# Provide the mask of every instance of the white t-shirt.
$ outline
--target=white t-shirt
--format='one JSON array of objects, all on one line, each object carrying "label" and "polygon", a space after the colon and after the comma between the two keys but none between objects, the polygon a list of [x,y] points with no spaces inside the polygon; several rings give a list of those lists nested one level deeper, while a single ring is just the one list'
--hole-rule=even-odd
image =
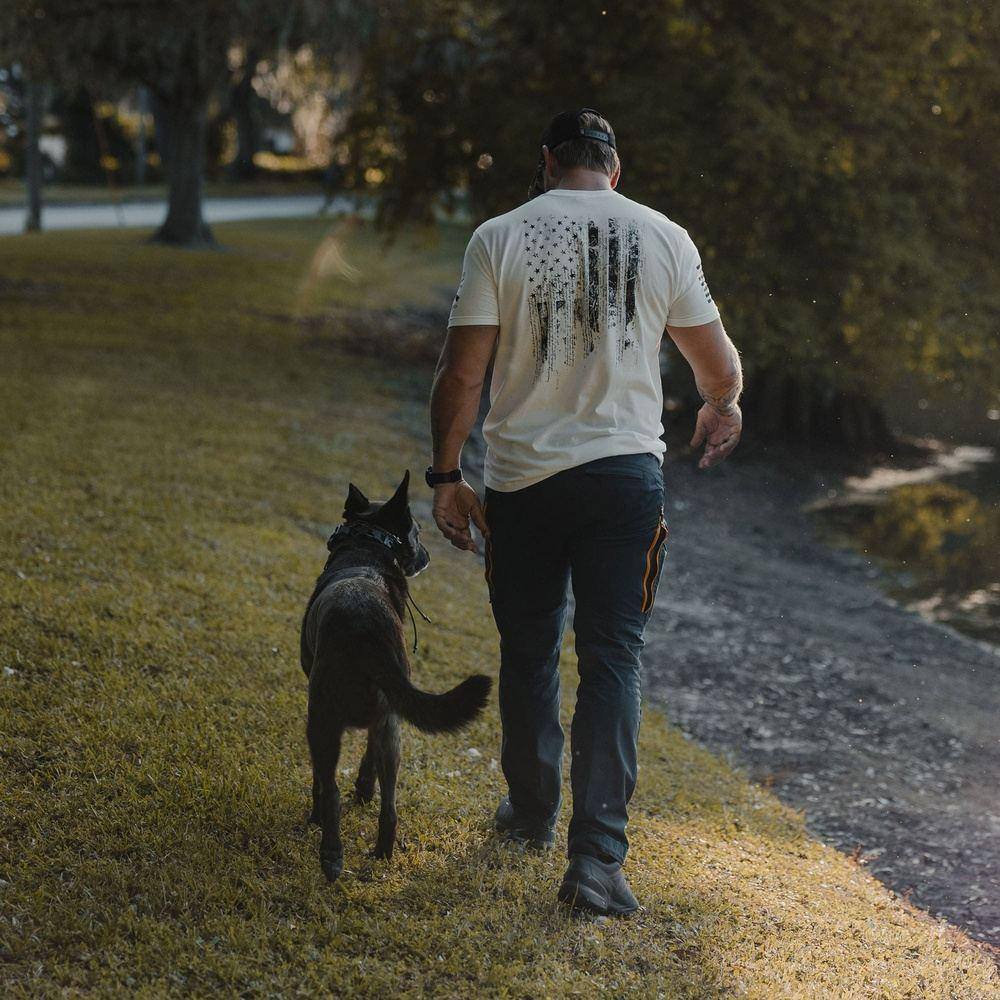
[{"label": "white t-shirt", "polygon": [[662,455],[662,388],[658,354],[665,326],[695,326],[720,316],[703,275],[699,252],[685,230],[659,213],[610,190],[554,189],[478,227],[467,246],[461,281],[450,313],[449,326],[499,325],[499,334],[490,394],[491,406],[484,423],[486,485],[503,493],[522,489],[561,471],[603,457],[651,452]]}]

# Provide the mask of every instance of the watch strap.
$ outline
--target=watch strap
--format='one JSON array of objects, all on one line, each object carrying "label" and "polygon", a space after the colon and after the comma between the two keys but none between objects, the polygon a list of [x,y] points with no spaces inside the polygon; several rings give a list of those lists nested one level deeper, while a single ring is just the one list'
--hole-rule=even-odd
[{"label": "watch strap", "polygon": [[425,481],[429,487],[460,482],[462,479],[462,472],[460,468],[446,472],[441,472],[437,473],[433,471],[433,467],[429,466],[426,470],[425,475]]}]

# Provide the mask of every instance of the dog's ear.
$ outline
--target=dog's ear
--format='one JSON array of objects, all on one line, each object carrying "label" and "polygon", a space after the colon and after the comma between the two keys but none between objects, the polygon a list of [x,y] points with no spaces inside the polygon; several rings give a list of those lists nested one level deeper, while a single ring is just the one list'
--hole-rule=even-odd
[{"label": "dog's ear", "polygon": [[382,510],[391,515],[404,515],[408,509],[408,490],[410,474],[408,469],[394,494],[384,505]]},{"label": "dog's ear", "polygon": [[352,483],[350,483],[348,494],[343,515],[345,519],[351,516],[355,516],[363,513],[370,508],[370,502],[366,496]]}]

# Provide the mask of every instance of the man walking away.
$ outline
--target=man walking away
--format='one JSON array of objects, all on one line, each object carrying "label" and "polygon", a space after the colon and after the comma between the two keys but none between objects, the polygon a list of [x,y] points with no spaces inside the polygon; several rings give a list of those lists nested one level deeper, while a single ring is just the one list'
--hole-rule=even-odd
[{"label": "man walking away", "polygon": [[[431,396],[433,463],[426,476],[434,491],[434,518],[442,533],[459,549],[474,550],[470,518],[486,538],[485,573],[501,648],[502,768],[509,790],[495,814],[496,827],[506,839],[538,848],[551,847],[561,799],[562,732],[558,662],[567,607],[567,587],[572,585],[579,684],[571,731],[572,814],[568,840],[569,867],[557,895],[569,905],[603,914],[627,915],[639,907],[625,876],[627,806],[636,782],[640,700],[639,655],[660,577],[668,531],[663,508],[662,390],[658,354],[665,328],[691,366],[703,400],[691,445],[706,447],[699,464],[703,469],[728,456],[740,438],[741,367],[706,283],[698,251],[685,230],[661,214],[616,193],[620,166],[611,125],[595,110],[558,114],[543,136],[538,175],[529,202],[478,227],[469,243]],[[460,475],[461,450],[475,422],[484,377],[495,351],[490,410],[486,419],[485,504]]]}]

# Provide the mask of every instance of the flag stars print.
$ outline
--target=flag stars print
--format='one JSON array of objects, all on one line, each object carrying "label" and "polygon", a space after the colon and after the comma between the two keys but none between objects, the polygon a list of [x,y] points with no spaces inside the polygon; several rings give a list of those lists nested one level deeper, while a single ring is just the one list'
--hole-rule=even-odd
[{"label": "flag stars print", "polygon": [[643,259],[641,226],[636,222],[610,218],[603,224],[596,221],[577,222],[568,216],[525,218],[521,224],[528,275],[531,330],[536,379],[557,380],[562,369],[571,368],[595,351],[605,336],[613,339],[616,364],[621,364],[635,352],[636,289],[641,279]]}]

